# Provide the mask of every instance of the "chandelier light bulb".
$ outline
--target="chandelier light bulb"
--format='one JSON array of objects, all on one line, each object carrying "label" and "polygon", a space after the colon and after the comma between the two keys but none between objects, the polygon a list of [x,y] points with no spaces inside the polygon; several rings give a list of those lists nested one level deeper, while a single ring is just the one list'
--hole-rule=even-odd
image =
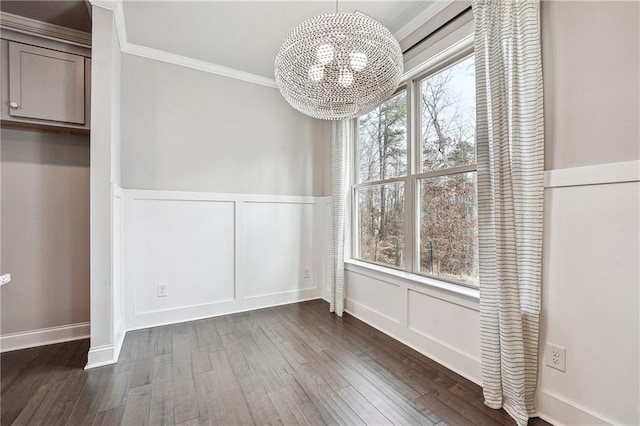
[{"label": "chandelier light bulb", "polygon": [[339,73],[338,82],[342,87],[346,88],[352,85],[352,84],[354,80],[353,74],[347,69],[346,68],[342,68]]},{"label": "chandelier light bulb", "polygon": [[322,65],[317,64],[310,67],[308,72],[308,76],[309,80],[316,82],[320,81],[323,79],[324,75],[324,66]]},{"label": "chandelier light bulb", "polygon": [[361,52],[354,52],[350,54],[350,65],[353,70],[359,72],[363,70],[366,66],[367,64],[367,55]]},{"label": "chandelier light bulb", "polygon": [[331,62],[334,58],[334,47],[330,44],[323,44],[318,47],[317,54],[317,60],[321,65],[325,65]]}]

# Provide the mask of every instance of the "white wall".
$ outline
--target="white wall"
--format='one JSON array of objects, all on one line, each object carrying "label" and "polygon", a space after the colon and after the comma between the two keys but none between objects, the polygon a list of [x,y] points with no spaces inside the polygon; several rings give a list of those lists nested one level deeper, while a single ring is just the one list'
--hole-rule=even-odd
[{"label": "white wall", "polygon": [[[580,186],[547,188],[545,202],[545,232],[544,273],[542,293],[541,343],[549,342],[567,348],[567,372],[563,373],[544,366],[540,368],[537,408],[560,422],[578,418],[580,423],[606,422],[616,424],[638,424],[640,420],[639,407],[640,349],[639,292],[640,275],[638,267],[640,232],[640,201],[640,161],[635,182]],[[540,352],[542,358],[545,351],[542,345]],[[593,416],[583,416],[581,410]],[[557,407],[565,403],[570,407]]]},{"label": "white wall", "polygon": [[[636,2],[567,2],[545,1],[542,5],[543,70],[545,81],[545,143],[548,186],[545,190],[545,228],[542,294],[541,362],[536,407],[543,417],[557,424],[639,424],[640,306],[639,294],[640,190],[639,84],[640,76],[640,4]],[[382,274],[354,263],[347,266],[347,310],[477,383],[481,383],[477,296],[459,294],[406,280],[401,274]],[[567,373],[562,373],[544,366],[544,342],[550,342],[567,348]]]},{"label": "white wall", "polygon": [[[312,197],[135,190],[124,190],[125,224],[125,325],[128,330],[241,311],[320,297],[321,282],[325,281],[324,197]],[[168,284],[168,297],[157,297],[158,284]],[[305,269],[309,269],[309,278],[304,277]]]},{"label": "white wall", "polygon": [[120,293],[116,287],[121,285],[114,273],[118,268],[118,257],[114,250],[114,245],[112,227],[118,229],[114,224],[114,194],[118,189],[119,176],[120,148],[119,120],[120,114],[120,48],[112,11],[98,7],[93,7],[92,52],[92,89],[90,187],[91,194],[90,209],[91,236],[90,245],[91,267],[91,347],[89,353],[88,368],[112,362],[117,358],[118,346],[115,312],[118,308],[114,295]]},{"label": "white wall", "polygon": [[17,338],[17,334],[55,327],[75,328],[83,336],[88,335],[89,307],[89,137],[84,135],[62,135],[54,133],[3,128],[1,132],[2,215],[1,234],[3,272],[12,273],[12,282],[1,288],[1,320],[2,350],[13,349],[30,342]]}]

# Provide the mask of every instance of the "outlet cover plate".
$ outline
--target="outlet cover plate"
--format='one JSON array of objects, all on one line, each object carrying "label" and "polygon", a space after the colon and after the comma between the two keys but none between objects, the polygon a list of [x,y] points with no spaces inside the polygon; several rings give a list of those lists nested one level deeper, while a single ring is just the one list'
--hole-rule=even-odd
[{"label": "outlet cover plate", "polygon": [[562,372],[566,372],[566,348],[555,345],[547,342],[546,347],[546,365]]},{"label": "outlet cover plate", "polygon": [[159,283],[157,287],[157,297],[168,297],[168,284],[166,283]]}]

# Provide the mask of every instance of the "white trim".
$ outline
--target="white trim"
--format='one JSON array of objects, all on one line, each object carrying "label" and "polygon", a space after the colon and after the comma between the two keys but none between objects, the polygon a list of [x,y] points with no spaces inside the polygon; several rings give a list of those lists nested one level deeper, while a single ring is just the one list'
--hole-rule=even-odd
[{"label": "white trim", "polygon": [[413,67],[409,66],[409,69],[405,71],[402,77],[402,81],[407,82],[417,76],[424,73],[428,70],[460,54],[473,47],[474,40],[474,36],[473,32],[466,34],[472,29],[472,25],[467,25],[448,36],[454,39],[459,38],[459,40],[453,43],[449,43],[449,38],[445,39],[448,45],[446,49],[438,50],[440,46],[435,46],[433,50],[438,52],[432,55],[430,50],[424,52],[419,56],[430,56],[425,60],[412,58],[408,63],[418,62],[420,64]]},{"label": "white trim", "polygon": [[190,319],[177,319],[162,321],[158,321],[154,322],[149,325],[132,326],[127,328],[127,332],[131,331],[148,329],[149,328],[158,327],[195,321],[240,313],[253,311],[275,307],[299,303],[315,300],[324,299],[320,296],[311,296],[313,297],[308,297],[297,300],[272,303],[255,307],[239,308],[234,310],[217,313],[213,313],[208,315],[204,315],[196,316]]},{"label": "white trim", "polygon": [[[595,413],[589,409],[544,389],[537,389],[535,397],[535,405],[538,416],[543,419],[557,426],[570,425],[591,425],[618,424],[612,420],[608,419],[604,416]],[[550,412],[554,413],[554,417],[544,414]]]},{"label": "white trim", "polygon": [[605,184],[632,182],[636,182],[640,181],[640,160],[611,163],[588,166],[559,169],[545,171],[545,188],[579,186]]},{"label": "white trim", "polygon": [[90,332],[90,322],[80,323],[46,328],[7,334],[0,336],[0,352],[6,352],[21,349],[83,339],[89,338]]},{"label": "white trim", "polygon": [[88,369],[114,364],[118,361],[115,355],[115,349],[113,344],[108,344],[110,345],[106,345],[90,348],[88,355],[88,361],[85,370]]},{"label": "white trim", "polygon": [[457,284],[447,282],[428,277],[365,262],[354,259],[345,259],[345,270],[398,286],[401,285],[414,284],[420,287],[425,294],[468,308],[478,311],[479,290]]},{"label": "white trim", "polygon": [[20,33],[28,34],[56,41],[61,41],[66,43],[91,48],[92,35],[89,33],[68,28],[36,20],[4,12],[0,12],[0,27]]},{"label": "white trim", "polygon": [[159,200],[163,201],[170,200],[199,201],[245,202],[246,203],[267,203],[300,204],[315,204],[327,197],[284,195],[252,194],[228,193],[179,191],[159,190],[129,189],[123,188],[124,197],[130,197],[135,200]]},{"label": "white trim", "polygon": [[127,45],[128,43],[125,18],[123,10],[123,6],[120,1],[118,5],[113,11],[113,15],[114,23],[116,28],[116,32],[120,47],[121,52]]},{"label": "white trim", "polygon": [[205,72],[252,83],[272,88],[278,88],[274,79],[207,62],[200,60],[168,52],[147,47],[131,43],[127,43],[122,50],[125,53],[146,58]]},{"label": "white trim", "polygon": [[424,24],[456,1],[457,0],[441,0],[432,3],[421,12],[418,14],[400,29],[394,33],[394,35],[398,41],[401,41],[410,35]]}]

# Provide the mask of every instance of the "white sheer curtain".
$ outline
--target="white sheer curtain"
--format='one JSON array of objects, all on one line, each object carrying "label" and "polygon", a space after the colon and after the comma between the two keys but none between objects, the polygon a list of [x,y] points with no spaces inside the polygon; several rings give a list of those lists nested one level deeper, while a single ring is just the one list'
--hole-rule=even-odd
[{"label": "white sheer curtain", "polygon": [[345,209],[349,204],[349,167],[350,161],[345,128],[347,123],[343,121],[332,121],[332,130],[331,167],[332,201],[332,224],[330,294],[330,311],[341,317],[344,309],[344,257],[345,235]]},{"label": "white sheer curtain", "polygon": [[478,218],[479,230],[481,334],[481,353],[484,397],[487,405],[493,408],[503,408],[522,426],[534,412],[533,401],[537,380],[543,214],[543,167],[544,149],[541,54],[538,0],[472,0],[475,20],[475,50],[477,89]]}]

